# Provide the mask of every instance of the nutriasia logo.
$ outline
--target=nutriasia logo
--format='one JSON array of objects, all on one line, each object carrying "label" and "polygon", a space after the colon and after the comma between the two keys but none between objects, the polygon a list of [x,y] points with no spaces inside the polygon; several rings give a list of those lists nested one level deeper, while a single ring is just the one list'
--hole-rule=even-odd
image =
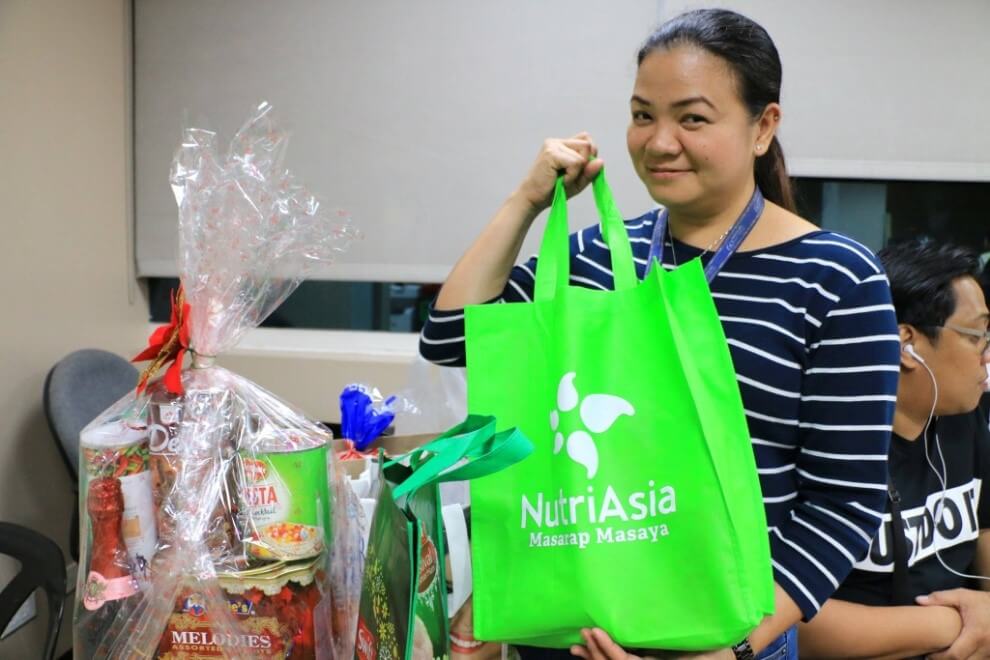
[{"label": "nutriasia logo", "polygon": [[[594,544],[625,544],[630,541],[658,543],[671,533],[665,519],[677,511],[675,486],[647,478],[638,484],[627,484],[589,483],[581,492],[566,492],[562,489],[522,494],[520,501],[520,529],[527,530],[526,543],[531,548],[550,548],[573,545],[582,550]],[[633,417],[636,413],[634,406],[627,400],[611,394],[593,393],[583,396],[579,393],[576,372],[567,372],[558,384],[556,407],[550,413],[550,427],[554,435],[554,455],[566,449],[567,457],[583,467],[589,482],[599,473],[598,440],[623,416]],[[622,447],[609,447],[608,455],[622,455]]]},{"label": "nutriasia logo", "polygon": [[[550,413],[550,429],[555,432],[554,445],[554,453],[558,455],[565,445],[568,457],[585,468],[589,481],[596,475],[599,465],[599,454],[595,439],[591,434],[599,434],[607,432],[621,415],[634,416],[635,408],[626,400],[610,394],[589,394],[581,398],[575,385],[576,372],[569,372],[562,377],[558,386],[557,397],[557,408]],[[567,415],[577,409],[580,425],[575,422],[573,414]]]}]

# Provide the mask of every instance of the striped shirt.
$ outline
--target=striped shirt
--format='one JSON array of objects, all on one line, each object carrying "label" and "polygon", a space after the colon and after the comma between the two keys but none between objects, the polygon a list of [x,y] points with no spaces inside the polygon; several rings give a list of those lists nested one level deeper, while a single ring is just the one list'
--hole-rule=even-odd
[{"label": "striped shirt", "polygon": [[[887,279],[877,259],[866,247],[837,233],[817,231],[772,247],[733,255],[710,287],[730,347],[748,423],[766,508],[775,579],[801,608],[806,620],[814,615],[866,553],[879,526],[886,499],[887,457],[899,371],[899,337]],[[570,235],[571,284],[606,290],[613,289],[610,254],[597,225]],[[463,311],[433,311],[421,334],[420,351],[425,358],[442,365],[464,366],[465,356]],[[531,301],[537,260],[533,258],[514,268],[502,293],[494,302],[505,303]],[[626,222],[638,275],[643,278],[656,211]],[[676,241],[664,249],[664,267],[668,269],[700,255],[700,250]]]}]

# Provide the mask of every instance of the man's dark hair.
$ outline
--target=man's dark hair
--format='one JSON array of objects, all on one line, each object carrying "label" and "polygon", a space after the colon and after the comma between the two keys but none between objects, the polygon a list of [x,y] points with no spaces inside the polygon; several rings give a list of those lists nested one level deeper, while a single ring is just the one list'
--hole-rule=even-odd
[{"label": "man's dark hair", "polygon": [[980,283],[983,289],[984,296],[988,304],[990,304],[990,261],[988,261],[984,267],[982,274],[980,278]]},{"label": "man's dark hair", "polygon": [[956,303],[952,283],[962,277],[980,278],[979,259],[975,252],[957,245],[913,240],[890,245],[878,253],[889,279],[898,323],[911,325],[933,341],[937,341],[940,328],[955,311]]}]

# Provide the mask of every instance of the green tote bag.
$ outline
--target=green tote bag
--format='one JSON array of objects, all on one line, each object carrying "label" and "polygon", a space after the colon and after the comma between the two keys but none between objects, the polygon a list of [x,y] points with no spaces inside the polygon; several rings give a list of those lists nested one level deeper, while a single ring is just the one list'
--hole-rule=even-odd
[{"label": "green tote bag", "polygon": [[450,657],[450,638],[445,569],[446,554],[438,483],[480,478],[522,460],[532,451],[532,443],[514,428],[496,434],[494,417],[469,416],[466,420],[425,445],[400,458],[387,462],[379,458],[381,490],[370,526],[367,557],[363,579],[354,657],[358,660],[420,660],[432,658],[440,660]]},{"label": "green tote bag", "polygon": [[559,179],[539,255],[533,303],[470,306],[465,313],[469,410],[517,427],[534,442],[534,453],[521,463],[471,485],[475,634],[478,639],[563,648],[580,641],[579,628],[597,626],[628,647],[698,650],[723,647],[742,640],[773,608],[773,583],[766,518],[749,433],[728,346],[699,259],[670,272],[656,266],[642,282],[637,280],[628,234],[602,173],[592,183],[603,235],[611,251],[614,292],[569,286],[569,256],[566,195]]}]

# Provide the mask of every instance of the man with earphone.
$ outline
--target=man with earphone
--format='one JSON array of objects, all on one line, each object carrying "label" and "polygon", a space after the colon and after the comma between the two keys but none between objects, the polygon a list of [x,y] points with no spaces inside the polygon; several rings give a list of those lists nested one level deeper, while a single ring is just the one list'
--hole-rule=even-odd
[{"label": "man with earphone", "polygon": [[[988,301],[988,305],[990,305],[990,262],[987,262],[984,266],[980,280],[985,299]],[[990,364],[988,364],[986,369],[987,371],[987,379],[984,383],[984,389],[988,392],[990,392]],[[990,427],[990,414],[988,414],[988,427]],[[990,408],[989,404],[986,408]]]},{"label": "man with earphone", "polygon": [[987,424],[990,400],[985,387],[990,361],[990,312],[980,282],[980,263],[975,253],[955,246],[912,242],[891,245],[878,254],[889,277],[902,348],[898,391],[889,455],[862,458],[889,461],[889,496],[885,510],[875,513],[882,523],[866,557],[858,557],[853,569],[815,618],[800,627],[799,638],[801,657],[898,658],[925,656],[938,660],[961,658],[990,658],[990,431]]}]

